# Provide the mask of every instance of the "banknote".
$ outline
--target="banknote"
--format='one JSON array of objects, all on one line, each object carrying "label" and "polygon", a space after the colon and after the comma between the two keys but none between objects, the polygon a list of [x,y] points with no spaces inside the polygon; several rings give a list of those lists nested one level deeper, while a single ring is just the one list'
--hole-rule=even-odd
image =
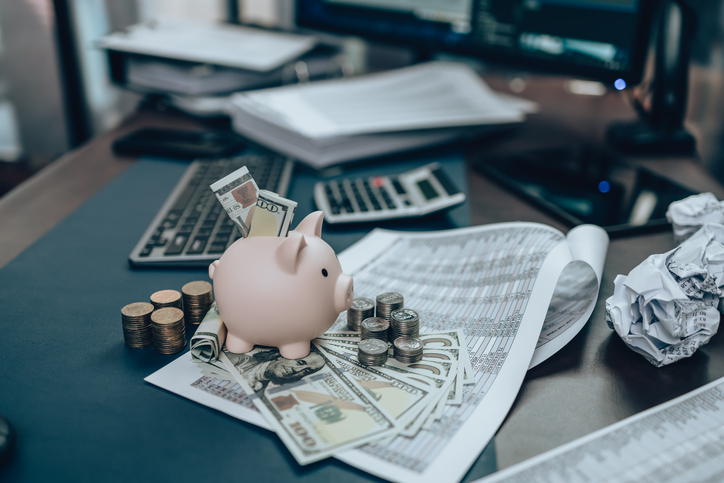
[{"label": "banknote", "polygon": [[273,192],[264,189],[258,191],[256,206],[252,220],[249,236],[271,236],[286,237],[297,207],[297,202],[284,198]]},{"label": "banknote", "polygon": [[247,168],[244,166],[209,186],[229,216],[237,225],[243,237],[249,236],[250,225],[257,199],[258,187],[249,172]]},{"label": "banknote", "polygon": [[[401,430],[400,435],[408,437],[414,437],[428,419],[433,416],[433,411],[437,408],[439,403],[445,406],[453,385],[456,381],[456,377],[448,377],[452,375],[457,376],[457,366],[449,363],[443,366],[434,363],[416,367],[399,362],[393,359],[389,359],[384,365],[374,367],[378,371],[389,374],[393,377],[429,387],[435,391],[431,398],[426,400],[426,406],[417,417]],[[332,350],[336,350],[350,358],[356,357],[356,349],[349,344],[337,344],[333,341],[316,339],[315,343]]]},{"label": "banknote", "polygon": [[[452,347],[459,348],[464,342],[461,331],[454,330],[452,331],[435,332],[425,333],[420,333],[419,337],[423,342],[426,347],[442,348],[447,347]],[[327,332],[318,337],[319,339],[326,340],[343,339],[360,341],[360,333],[352,331],[341,331],[339,332]]]},{"label": "banknote", "polygon": [[254,394],[253,403],[273,427],[299,464],[305,465],[332,455],[338,452],[394,435],[398,432],[398,423],[374,399],[367,391],[350,378],[319,348],[312,346],[309,356],[296,360],[283,359],[277,349],[260,347],[244,354],[234,354],[223,350],[219,359],[248,394]]},{"label": "banknote", "polygon": [[463,366],[464,371],[463,384],[475,384],[474,375],[471,364],[464,334],[459,328],[455,330],[438,332],[424,333],[420,334],[420,338],[423,342],[424,348],[461,348],[459,361]]},{"label": "banknote", "polygon": [[213,302],[195,333],[191,338],[190,349],[193,362],[212,362],[217,360],[225,341],[227,330],[220,316],[215,302]]},{"label": "banknote", "polygon": [[367,366],[361,363],[357,359],[342,351],[338,351],[332,346],[325,346],[318,343],[314,344],[328,355],[332,361],[374,397],[377,402],[394,418],[404,427],[415,419],[436,397],[436,390],[431,386],[415,382],[408,379],[396,377],[388,373],[379,370],[373,366]]},{"label": "banknote", "polygon": [[[462,331],[458,329],[459,330],[428,333],[422,333],[418,336],[422,341],[424,346],[423,353],[423,358],[425,358],[425,353],[430,354],[429,359],[434,357],[441,358],[444,351],[450,351],[451,358],[457,360],[461,366],[463,373],[461,380],[463,384],[474,384],[473,372],[469,356]],[[358,332],[348,331],[342,332],[329,332],[321,335],[318,339],[334,343],[355,346],[359,343],[360,337]],[[433,357],[433,352],[436,353]]]},{"label": "banknote", "polygon": [[437,361],[433,362],[424,360],[410,364],[403,363],[393,359],[388,359],[387,363],[382,367],[399,367],[404,368],[414,373],[429,376],[441,378],[453,381],[442,404],[449,404],[458,405],[462,403],[462,396],[463,390],[462,385],[462,377],[458,376],[458,365],[457,361]]}]

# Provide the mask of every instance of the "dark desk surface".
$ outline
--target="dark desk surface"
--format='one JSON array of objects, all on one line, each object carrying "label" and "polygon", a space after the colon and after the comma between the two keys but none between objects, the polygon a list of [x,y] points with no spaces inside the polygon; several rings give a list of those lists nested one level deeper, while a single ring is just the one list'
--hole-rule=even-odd
[{"label": "dark desk surface", "polygon": [[[571,343],[552,358],[529,372],[514,405],[495,438],[495,449],[499,467],[503,468],[562,444],[689,391],[724,375],[724,337],[718,335],[692,357],[659,370],[625,347],[604,322],[605,299],[612,294],[614,277],[620,273],[627,273],[650,254],[665,252],[674,247],[671,232],[665,232],[613,240],[610,245],[598,304],[589,323]],[[200,122],[175,114],[145,111],[138,114],[120,128],[67,155],[0,200],[0,268],[41,237],[108,182],[134,163],[133,159],[113,156],[109,145],[116,137],[142,126],[203,127]],[[523,95],[539,102],[542,112],[532,116],[514,132],[470,147],[471,151],[497,152],[583,141],[599,143],[609,121],[634,118],[622,94],[612,92],[602,97],[573,96],[564,89],[564,79],[531,76]],[[565,226],[468,168],[472,223],[477,224],[518,220],[548,223],[565,231]],[[652,158],[632,160],[678,181],[696,191],[710,191],[724,199],[724,187],[711,177],[700,162],[692,158]],[[494,88],[507,92],[507,79],[492,76],[489,81]]]}]

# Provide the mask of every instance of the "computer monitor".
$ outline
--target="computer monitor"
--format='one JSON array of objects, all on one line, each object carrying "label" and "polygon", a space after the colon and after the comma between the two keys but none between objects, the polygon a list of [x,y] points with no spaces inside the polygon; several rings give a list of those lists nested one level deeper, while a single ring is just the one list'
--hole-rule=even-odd
[{"label": "computer monitor", "polygon": [[655,0],[297,0],[297,26],[359,36],[369,39],[411,46],[424,53],[442,51],[512,64],[526,69],[543,70],[577,75],[612,83],[619,79],[633,85],[640,80],[649,41],[649,33]]}]

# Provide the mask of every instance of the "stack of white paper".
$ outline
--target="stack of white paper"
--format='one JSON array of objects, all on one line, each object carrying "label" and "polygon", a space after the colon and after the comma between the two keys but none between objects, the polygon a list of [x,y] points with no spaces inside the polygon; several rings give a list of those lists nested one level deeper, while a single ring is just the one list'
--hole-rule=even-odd
[{"label": "stack of white paper", "polygon": [[222,66],[184,62],[147,56],[131,55],[126,58],[126,82],[136,88],[140,88],[187,96],[197,96],[225,94],[242,90],[281,84],[282,78],[282,69],[277,69],[267,72],[258,72]]},{"label": "stack of white paper", "polygon": [[482,127],[522,122],[526,113],[537,109],[533,102],[496,94],[466,65],[447,62],[431,62],[393,71],[347,79],[325,81],[302,85],[295,85],[238,94],[232,97],[229,110],[235,129],[245,136],[318,167],[340,162],[450,141]]},{"label": "stack of white paper", "polygon": [[123,31],[112,33],[99,41],[100,47],[111,50],[195,62],[207,63],[256,71],[266,72],[276,68],[310,50],[316,43],[314,37],[272,32],[248,27],[180,21],[153,21],[130,27]]}]

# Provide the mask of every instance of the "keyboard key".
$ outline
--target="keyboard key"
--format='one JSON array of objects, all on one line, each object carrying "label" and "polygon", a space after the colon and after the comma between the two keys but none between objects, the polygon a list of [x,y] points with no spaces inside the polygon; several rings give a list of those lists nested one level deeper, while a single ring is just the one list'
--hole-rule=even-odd
[{"label": "keyboard key", "polygon": [[205,247],[209,237],[196,237],[189,248],[186,253],[189,254],[197,254],[202,253]]},{"label": "keyboard key", "polygon": [[217,233],[214,239],[213,243],[219,243],[221,242],[226,243],[229,239],[229,234],[223,233]]},{"label": "keyboard key", "polygon": [[210,254],[215,254],[222,253],[224,252],[226,248],[226,244],[222,244],[213,244],[209,247],[208,252]]},{"label": "keyboard key", "polygon": [[169,211],[166,217],[167,220],[178,220],[181,216],[183,214],[183,210],[179,209],[175,209]]},{"label": "keyboard key", "polygon": [[138,256],[145,257],[149,256],[154,247],[153,245],[146,245],[141,251]]},{"label": "keyboard key", "polygon": [[164,253],[165,256],[176,255],[180,254],[183,250],[189,237],[190,233],[180,234],[179,232],[173,240],[169,245]]}]

